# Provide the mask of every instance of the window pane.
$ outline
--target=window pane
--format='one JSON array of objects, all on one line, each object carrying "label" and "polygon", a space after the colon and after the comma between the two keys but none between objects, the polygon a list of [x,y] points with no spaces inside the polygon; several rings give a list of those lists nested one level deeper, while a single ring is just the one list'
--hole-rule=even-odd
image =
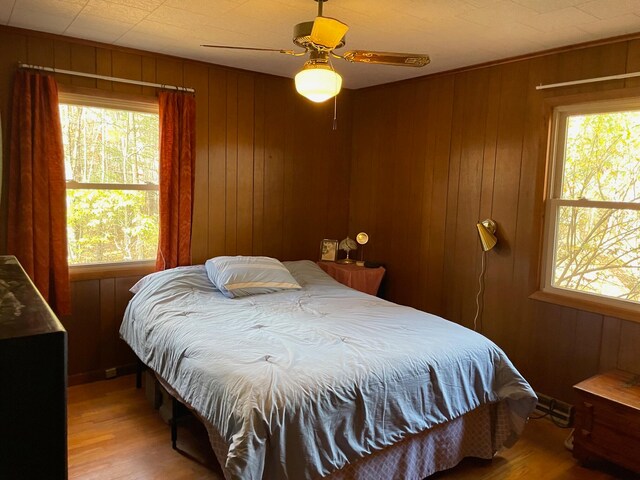
[{"label": "window pane", "polygon": [[640,111],[626,111],[583,115],[575,115],[567,117],[566,146],[562,188],[562,198],[571,199],[585,199],[599,201],[640,202]]},{"label": "window pane", "polygon": [[158,237],[158,191],[107,190],[67,189],[67,220],[69,252],[69,264],[104,263],[155,259]]},{"label": "window pane", "polygon": [[159,126],[157,114],[64,104],[60,104],[60,111],[63,133],[66,175],[67,179],[85,183],[158,184],[159,153]]},{"label": "window pane", "polygon": [[596,208],[566,207],[558,207],[553,286],[606,296],[640,303],[640,211]]}]

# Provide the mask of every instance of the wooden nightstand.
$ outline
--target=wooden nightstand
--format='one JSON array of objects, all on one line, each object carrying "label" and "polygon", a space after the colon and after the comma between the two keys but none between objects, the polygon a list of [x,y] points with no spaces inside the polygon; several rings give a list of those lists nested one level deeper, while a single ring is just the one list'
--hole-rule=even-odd
[{"label": "wooden nightstand", "polygon": [[576,410],[573,455],[583,463],[593,456],[606,459],[636,472],[640,472],[640,375],[614,370],[590,378],[573,386],[579,398]]},{"label": "wooden nightstand", "polygon": [[321,268],[336,280],[341,283],[352,288],[371,295],[377,295],[378,290],[385,273],[384,267],[371,268],[367,268],[363,266],[358,266],[354,264],[340,264],[333,262],[319,261],[318,264]]}]

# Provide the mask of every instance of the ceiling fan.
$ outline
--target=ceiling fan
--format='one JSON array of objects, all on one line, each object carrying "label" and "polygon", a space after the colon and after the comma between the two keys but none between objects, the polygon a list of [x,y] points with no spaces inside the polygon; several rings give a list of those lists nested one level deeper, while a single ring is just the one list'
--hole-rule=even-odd
[{"label": "ceiling fan", "polygon": [[341,88],[343,78],[335,71],[331,62],[331,58],[339,58],[350,62],[412,67],[422,67],[428,64],[430,60],[428,55],[403,53],[360,50],[352,50],[339,54],[334,51],[345,45],[345,35],[349,28],[346,24],[336,19],[323,16],[323,3],[328,0],[315,0],[318,4],[318,14],[314,22],[303,22],[294,26],[293,43],[305,50],[300,52],[292,50],[218,45],[202,45],[203,47],[258,51],[275,52],[293,56],[300,56],[309,55],[309,59],[295,78],[296,89],[302,95],[315,102],[323,102],[337,95]]}]

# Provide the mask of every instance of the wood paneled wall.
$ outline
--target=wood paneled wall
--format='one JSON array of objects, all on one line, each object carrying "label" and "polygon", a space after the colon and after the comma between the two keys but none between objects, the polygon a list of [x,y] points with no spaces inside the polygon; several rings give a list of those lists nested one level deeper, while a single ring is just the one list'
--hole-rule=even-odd
[{"label": "wood paneled wall", "polygon": [[481,252],[475,222],[491,216],[498,224],[499,245],[487,254],[483,315],[480,323],[483,333],[502,347],[537,391],[571,402],[571,385],[601,370],[617,367],[640,373],[640,324],[531,300],[527,297],[537,290],[546,158],[548,99],[555,96],[637,87],[638,80],[614,81],[546,91],[535,91],[536,85],[618,74],[640,69],[640,41],[633,40],[568,51],[482,68],[445,74],[356,91],[354,100],[350,213],[349,230],[352,236],[363,230],[370,234],[366,257],[387,264],[385,296],[390,300],[438,314],[472,328],[481,262]]},{"label": "wood paneled wall", "polygon": [[[286,260],[317,258],[321,238],[344,238],[348,227],[349,183],[351,128],[351,95],[347,90],[339,97],[339,130],[332,131],[333,104],[315,105],[296,94],[292,80],[127,49],[112,48],[99,44],[0,26],[0,107],[6,158],[13,76],[19,61],[27,63],[153,82],[194,87],[197,105],[197,149],[192,253],[193,263],[200,263],[212,256],[243,254],[267,255]],[[138,277],[78,281],[73,283],[74,315],[62,320],[69,333],[69,374],[100,372],[107,368],[130,363],[133,358],[116,333],[129,297],[128,289]],[[153,88],[55,74],[60,87],[75,86],[122,94],[156,96]],[[6,188],[2,190],[0,251],[6,250]],[[3,169],[6,180],[7,165],[4,161]]]},{"label": "wood paneled wall", "polygon": [[[639,80],[616,81],[538,93],[536,85],[640,70],[640,41],[634,40],[558,53],[501,65],[427,77],[421,79],[345,93],[339,97],[339,131],[331,131],[332,105],[311,105],[294,92],[292,80],[0,26],[0,103],[6,159],[12,78],[18,61],[148,81],[193,86],[197,91],[197,150],[193,263],[221,254],[263,254],[285,259],[316,258],[320,238],[339,238],[365,230],[372,236],[365,257],[386,263],[387,273],[383,293],[389,299],[435,313],[472,327],[481,257],[475,226],[476,221],[490,216],[498,222],[499,247],[488,253],[482,331],[503,347],[536,390],[570,401],[572,384],[600,370],[615,367],[640,372],[640,324],[530,300],[528,296],[537,289],[547,129],[545,100],[551,96],[637,87]],[[119,340],[117,330],[130,295],[128,290],[138,276],[77,281],[73,283],[74,315],[62,320],[69,332],[69,373],[77,375],[90,374],[133,361],[127,347]],[[58,83],[124,94],[155,95],[152,89],[57,74]],[[0,251],[5,252],[6,190],[2,191]]]}]

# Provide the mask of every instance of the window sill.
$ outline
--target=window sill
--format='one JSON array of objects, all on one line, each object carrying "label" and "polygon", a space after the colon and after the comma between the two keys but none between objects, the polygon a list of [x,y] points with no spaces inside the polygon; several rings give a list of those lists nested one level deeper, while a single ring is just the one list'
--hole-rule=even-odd
[{"label": "window sill", "polygon": [[530,299],[536,300],[595,313],[607,316],[640,323],[640,314],[639,309],[631,306],[628,308],[610,305],[569,296],[541,291],[537,291],[529,296]]},{"label": "window sill", "polygon": [[155,261],[144,261],[142,262],[129,262],[102,264],[79,265],[69,266],[69,273],[70,281],[77,281],[136,276],[143,276],[155,272]]}]

